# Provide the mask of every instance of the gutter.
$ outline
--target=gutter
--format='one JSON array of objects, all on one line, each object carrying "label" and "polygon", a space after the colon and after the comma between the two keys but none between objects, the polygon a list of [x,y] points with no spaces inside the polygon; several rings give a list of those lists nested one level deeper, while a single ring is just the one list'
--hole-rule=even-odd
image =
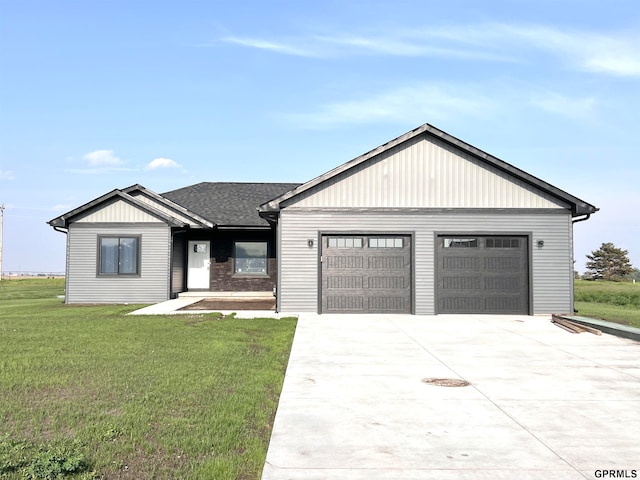
[{"label": "gutter", "polygon": [[572,223],[575,223],[573,224],[580,222],[585,221],[589,219],[591,215],[591,213],[589,213],[587,214],[581,218],[572,219]]},{"label": "gutter", "polygon": [[68,234],[68,229],[64,227],[57,226],[53,226],[53,229],[58,232],[65,234]]}]

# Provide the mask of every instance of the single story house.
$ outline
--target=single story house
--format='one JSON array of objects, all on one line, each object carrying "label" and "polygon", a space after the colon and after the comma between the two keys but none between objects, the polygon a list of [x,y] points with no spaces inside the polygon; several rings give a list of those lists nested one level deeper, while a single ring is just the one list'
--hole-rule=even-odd
[{"label": "single story house", "polygon": [[598,208],[432,126],[425,124],[305,183],[201,183],[158,195],[140,185],[114,190],[48,222],[55,229],[67,234],[66,277],[66,303],[149,303],[167,300],[187,291],[220,292],[274,292],[279,312],[448,314],[446,313],[539,314],[573,311],[573,223],[588,219]]}]

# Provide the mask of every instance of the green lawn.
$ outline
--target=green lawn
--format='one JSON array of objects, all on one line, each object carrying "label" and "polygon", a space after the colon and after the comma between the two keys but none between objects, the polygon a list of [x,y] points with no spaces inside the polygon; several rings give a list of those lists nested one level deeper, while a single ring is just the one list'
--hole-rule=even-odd
[{"label": "green lawn", "polygon": [[595,281],[575,280],[575,306],[579,315],[583,316],[611,321],[640,328],[640,283],[622,282]]},{"label": "green lawn", "polygon": [[295,327],[295,319],[264,319],[242,320],[215,315],[161,316],[125,316],[137,306],[66,306],[55,296],[63,293],[64,281],[57,279],[2,280],[0,288],[0,478],[55,478],[56,472],[73,472],[65,478],[173,479],[177,478],[254,479],[260,478]]}]

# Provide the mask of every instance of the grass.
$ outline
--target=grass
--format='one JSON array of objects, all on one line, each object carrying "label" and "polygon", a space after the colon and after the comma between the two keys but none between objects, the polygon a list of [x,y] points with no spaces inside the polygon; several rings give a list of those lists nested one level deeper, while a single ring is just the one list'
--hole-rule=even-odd
[{"label": "grass", "polygon": [[575,280],[575,306],[579,315],[594,318],[615,322],[640,328],[640,284],[628,282],[618,282]]},{"label": "grass", "polygon": [[55,296],[63,293],[64,280],[54,279],[0,281],[0,478],[166,479],[177,478],[255,479],[260,478],[295,327],[295,319],[264,319],[242,320],[213,314],[178,316],[125,316],[137,306],[68,306]]}]

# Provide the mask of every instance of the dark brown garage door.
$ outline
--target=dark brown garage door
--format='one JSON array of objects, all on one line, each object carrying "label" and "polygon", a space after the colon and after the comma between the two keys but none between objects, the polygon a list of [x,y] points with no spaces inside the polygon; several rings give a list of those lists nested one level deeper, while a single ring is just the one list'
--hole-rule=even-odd
[{"label": "dark brown garage door", "polygon": [[411,237],[406,235],[324,235],[322,239],[321,268],[322,285],[321,290],[321,313],[411,313]]},{"label": "dark brown garage door", "polygon": [[439,236],[437,243],[437,313],[485,313],[508,314],[529,314],[529,304],[528,238],[523,236]]}]

